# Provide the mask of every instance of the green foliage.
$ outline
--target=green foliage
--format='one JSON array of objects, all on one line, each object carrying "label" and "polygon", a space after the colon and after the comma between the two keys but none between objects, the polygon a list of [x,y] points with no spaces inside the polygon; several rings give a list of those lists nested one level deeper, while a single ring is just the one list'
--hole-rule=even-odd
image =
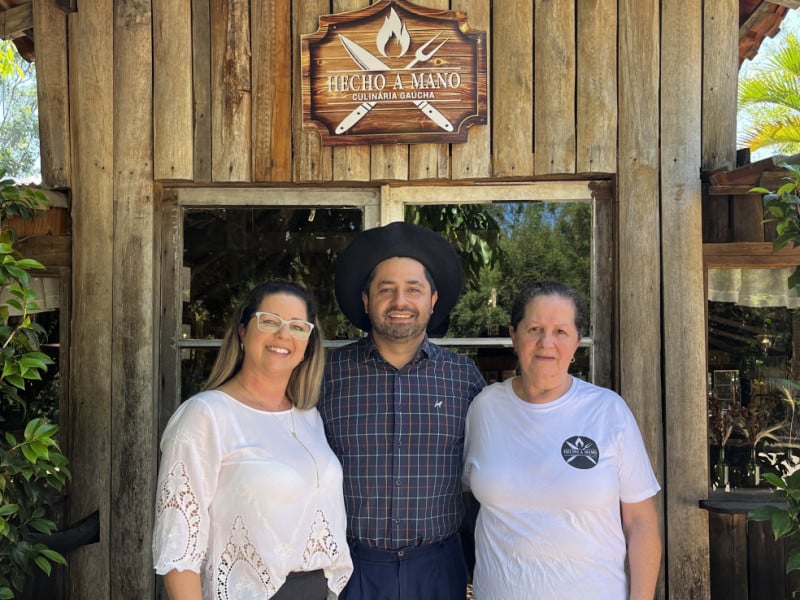
[{"label": "green foliage", "polygon": [[796,570],[800,570],[800,548],[797,543],[800,538],[800,470],[782,478],[772,473],[765,473],[762,478],[773,488],[772,497],[777,503],[762,506],[748,513],[747,518],[754,521],[770,521],[775,541],[785,538],[791,543],[787,558],[786,569],[787,574]]},{"label": "green foliage", "polygon": [[38,175],[40,155],[38,121],[38,104],[35,69],[33,63],[28,63],[18,56],[12,43],[8,41],[0,41],[0,169],[18,179],[25,179]]},{"label": "green foliage", "polygon": [[[767,218],[765,222],[775,222],[776,226],[777,237],[773,243],[773,248],[776,252],[791,243],[794,248],[800,246],[800,168],[794,165],[782,164],[781,167],[785,168],[790,174],[786,183],[775,192],[762,188],[752,188],[751,192],[764,194],[763,202]],[[788,281],[789,287],[800,294],[800,266],[795,268]]]},{"label": "green foliage", "polygon": [[[53,563],[65,564],[65,558],[40,542],[36,535],[52,533],[56,525],[46,517],[46,511],[56,500],[70,476],[67,459],[62,454],[55,438],[57,426],[39,417],[29,420],[20,439],[8,430],[0,441],[0,599],[13,598],[15,593],[23,590],[25,580],[36,566],[49,576]],[[37,309],[35,293],[29,288],[31,270],[44,268],[39,262],[23,257],[14,247],[17,237],[15,231],[9,227],[9,217],[28,219],[48,205],[43,193],[29,189],[20,189],[0,171],[0,299],[0,354],[3,366],[0,376],[0,408],[11,406],[27,406],[21,395],[25,391],[27,382],[42,379],[41,375],[53,361],[40,350],[40,341],[45,334],[44,329],[31,318],[31,311]]]},{"label": "green foliage", "polygon": [[22,75],[21,69],[17,62],[13,42],[2,40],[0,43],[0,78],[6,79],[15,75]]},{"label": "green foliage", "polygon": [[34,564],[49,576],[53,563],[67,564],[63,556],[38,542],[36,534],[49,534],[55,530],[55,524],[45,517],[45,509],[54,503],[70,476],[67,460],[61,453],[55,437],[57,426],[38,418],[30,421],[24,430],[22,440],[18,440],[12,433],[6,431],[4,440],[0,440],[0,598],[14,598],[14,589],[22,591],[26,577]]},{"label": "green foliage", "polygon": [[800,42],[790,33],[783,44],[769,59],[764,68],[740,80],[738,92],[739,109],[747,114],[752,124],[741,135],[738,145],[755,150],[771,147],[784,154],[793,154],[800,151]]},{"label": "green foliage", "polygon": [[[485,335],[499,326],[503,336],[510,320],[509,310],[515,296],[531,280],[558,280],[574,287],[588,300],[590,296],[591,251],[592,241],[592,209],[588,203],[506,203],[492,206],[478,205],[469,208],[476,212],[482,211],[491,225],[488,231],[474,230],[473,234],[481,240],[487,254],[470,253],[476,274],[472,276],[465,292],[452,312],[448,335],[454,337],[468,337]],[[451,235],[451,240],[455,247],[463,252],[459,238]],[[440,207],[420,207],[421,210],[440,209]]]},{"label": "green foliage", "polygon": [[460,256],[467,286],[479,284],[482,269],[496,264],[500,257],[496,244],[501,234],[499,218],[501,213],[495,207],[480,205],[430,205],[426,206],[408,205],[405,211],[405,221],[439,232],[452,244]]}]

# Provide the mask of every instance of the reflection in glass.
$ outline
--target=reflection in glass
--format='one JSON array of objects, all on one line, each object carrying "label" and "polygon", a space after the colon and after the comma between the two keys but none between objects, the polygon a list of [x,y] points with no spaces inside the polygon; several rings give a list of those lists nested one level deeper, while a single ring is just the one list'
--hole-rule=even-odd
[{"label": "reflection in glass", "polygon": [[[516,294],[529,282],[535,280],[558,280],[579,290],[588,304],[591,298],[592,230],[592,205],[588,202],[504,202],[481,205],[447,205],[407,206],[405,219],[443,234],[460,253],[465,278],[464,293],[452,312],[447,337],[460,338],[507,338],[511,305]],[[516,367],[516,358],[510,348],[484,347],[475,358],[488,381],[505,380]],[[590,348],[580,348],[572,372],[588,380],[590,372]]]},{"label": "reflection in glass", "polygon": [[[338,311],[333,288],[333,272],[339,254],[362,228],[362,212],[357,209],[272,207],[268,208],[228,208],[186,209],[183,223],[183,310],[181,330],[183,340],[220,340],[230,315],[253,287],[264,280],[276,278],[290,279],[312,291],[319,303],[323,336],[327,339],[355,339],[359,334]],[[208,373],[216,353],[216,347],[210,343],[211,350],[182,349],[182,397],[186,398],[198,390]]]},{"label": "reflection in glass", "polygon": [[[319,301],[323,336],[337,345],[361,335],[339,312],[333,289],[333,273],[338,256],[364,225],[360,209],[270,207],[185,209],[183,225],[183,299],[181,364],[182,398],[186,398],[199,389],[208,374],[227,320],[237,304],[256,283],[275,277],[292,279],[312,290]],[[516,369],[516,358],[507,343],[510,308],[513,298],[529,280],[557,279],[578,289],[589,302],[591,297],[592,234],[593,210],[591,202],[503,202],[479,205],[406,206],[406,220],[442,233],[460,253],[465,276],[465,291],[451,315],[449,331],[450,344],[462,344],[461,339],[487,343],[468,344],[461,350],[473,356],[490,380],[504,379]],[[588,379],[591,372],[591,347],[580,348],[572,369],[577,376]]]},{"label": "reflection in glass", "polygon": [[709,453],[712,488],[726,491],[763,486],[761,477],[766,471],[780,475],[796,470],[799,461],[794,452],[800,438],[800,417],[797,413],[800,391],[798,363],[800,356],[800,314],[794,294],[788,292],[786,274],[776,269],[709,269],[708,338]]},{"label": "reflection in glass", "polygon": [[483,205],[408,206],[405,219],[442,233],[461,255],[465,278],[465,291],[452,314],[448,337],[484,337],[507,336],[510,306],[515,296],[527,282],[535,280],[558,280],[579,290],[588,303],[590,296],[592,232],[592,205],[588,202],[508,202]]}]

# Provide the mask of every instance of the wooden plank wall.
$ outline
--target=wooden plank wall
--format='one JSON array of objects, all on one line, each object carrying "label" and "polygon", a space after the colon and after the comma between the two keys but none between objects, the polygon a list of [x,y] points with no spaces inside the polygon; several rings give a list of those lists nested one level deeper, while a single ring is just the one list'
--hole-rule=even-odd
[{"label": "wooden plank wall", "polygon": [[[300,91],[300,35],[317,31],[320,15],[352,11],[371,5],[369,0],[154,0],[154,60],[155,177],[157,181],[314,183],[325,182],[442,181],[460,179],[523,178],[540,175],[613,173],[616,169],[617,89],[617,14],[614,0],[555,2],[551,0],[508,0],[499,4],[465,0],[420,0],[418,4],[431,8],[466,11],[471,29],[488,31],[489,72],[496,93],[490,93],[489,126],[472,126],[466,144],[401,144],[337,147],[322,146],[317,133],[303,130]],[[192,54],[191,71],[188,62],[180,58]],[[188,122],[193,97],[193,121]],[[191,22],[191,31],[179,26]]]}]

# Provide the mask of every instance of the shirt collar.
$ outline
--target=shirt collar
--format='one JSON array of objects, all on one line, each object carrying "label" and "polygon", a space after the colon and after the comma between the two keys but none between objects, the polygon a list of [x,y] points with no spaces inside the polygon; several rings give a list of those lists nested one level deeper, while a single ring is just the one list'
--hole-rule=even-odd
[{"label": "shirt collar", "polygon": [[[432,357],[439,348],[431,342],[426,334],[420,346],[414,359],[408,364],[413,364]],[[382,356],[374,342],[371,332],[364,340],[365,349],[364,360],[374,360],[388,364]]]}]

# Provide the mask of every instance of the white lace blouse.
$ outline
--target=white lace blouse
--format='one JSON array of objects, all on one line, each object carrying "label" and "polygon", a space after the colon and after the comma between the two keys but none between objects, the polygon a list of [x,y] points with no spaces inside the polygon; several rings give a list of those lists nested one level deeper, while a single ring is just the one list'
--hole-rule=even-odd
[{"label": "white lace blouse", "polygon": [[156,515],[153,539],[154,569],[162,575],[172,570],[190,570],[200,574],[204,600],[270,598],[280,588],[289,572],[323,569],[327,579],[331,598],[343,589],[353,569],[345,536],[346,521],[342,489],[342,467],[326,442],[322,422],[317,409],[268,412],[252,409],[220,391],[205,391],[187,400],[177,409],[165,429],[161,444],[162,455],[156,498]]}]

